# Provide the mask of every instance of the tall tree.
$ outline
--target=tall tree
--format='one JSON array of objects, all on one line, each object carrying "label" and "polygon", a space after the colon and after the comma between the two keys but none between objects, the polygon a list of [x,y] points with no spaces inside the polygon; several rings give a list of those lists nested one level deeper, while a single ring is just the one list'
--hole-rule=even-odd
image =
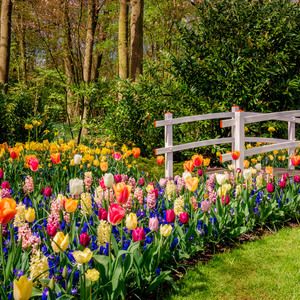
[{"label": "tall tree", "polygon": [[129,59],[128,58],[128,16],[129,4],[128,0],[120,0],[119,22],[118,48],[119,62],[119,78],[124,79],[128,78],[129,73],[128,66]]},{"label": "tall tree", "polygon": [[130,40],[131,38],[130,57],[130,76],[134,81],[138,75],[142,74],[143,52],[143,22],[144,4],[144,0],[131,0],[131,33]]},{"label": "tall tree", "polygon": [[3,92],[7,92],[8,75],[9,71],[10,51],[11,29],[12,4],[12,0],[2,0],[1,7],[1,20],[0,43],[0,84],[3,88]]},{"label": "tall tree", "polygon": [[[97,0],[88,0],[88,8],[87,27],[86,34],[85,49],[83,67],[83,79],[86,87],[86,89],[91,81],[92,76],[93,54],[93,49],[98,18],[98,14],[101,8],[104,4],[105,0],[102,0],[102,4],[97,4]],[[83,100],[82,117],[82,130],[79,136],[78,140],[80,140],[80,136],[81,134],[85,136],[87,134],[87,130],[86,126],[89,113],[90,99],[89,95],[85,95]]]}]

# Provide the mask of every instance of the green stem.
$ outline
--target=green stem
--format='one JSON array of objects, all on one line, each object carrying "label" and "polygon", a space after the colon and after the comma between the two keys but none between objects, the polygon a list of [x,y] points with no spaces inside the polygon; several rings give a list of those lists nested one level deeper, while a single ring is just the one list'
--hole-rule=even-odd
[{"label": "green stem", "polygon": [[5,264],[3,249],[3,239],[2,234],[3,230],[3,226],[4,225],[0,224],[0,254],[1,258],[2,272],[4,279],[4,284],[6,281]]}]

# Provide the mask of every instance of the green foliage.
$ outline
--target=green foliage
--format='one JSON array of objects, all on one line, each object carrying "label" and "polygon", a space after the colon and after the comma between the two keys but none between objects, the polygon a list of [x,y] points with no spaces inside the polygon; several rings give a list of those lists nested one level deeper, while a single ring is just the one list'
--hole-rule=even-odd
[{"label": "green foliage", "polygon": [[220,0],[214,1],[206,0],[199,5],[197,17],[181,26],[181,43],[182,54],[173,58],[175,75],[179,77],[194,91],[196,95],[207,103],[205,108],[198,106],[198,111],[204,111],[216,108],[220,110],[229,110],[233,103],[239,105],[246,111],[276,111],[296,108],[299,100],[300,42],[299,30],[300,26],[300,7],[288,0],[260,1],[233,0],[229,1]]}]

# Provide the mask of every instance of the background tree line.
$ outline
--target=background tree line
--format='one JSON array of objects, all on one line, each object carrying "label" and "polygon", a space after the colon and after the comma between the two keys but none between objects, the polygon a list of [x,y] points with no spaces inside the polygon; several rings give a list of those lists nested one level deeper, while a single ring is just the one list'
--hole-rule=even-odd
[{"label": "background tree line", "polygon": [[[300,4],[286,0],[262,1],[250,0],[217,0],[213,1],[157,0],[28,0],[1,0],[0,82],[2,90],[0,98],[0,119],[1,141],[26,140],[28,133],[23,126],[33,119],[43,120],[43,125],[39,128],[40,138],[51,138],[56,131],[75,138],[109,137],[119,142],[133,142],[149,153],[162,141],[162,131],[153,127],[153,119],[162,119],[164,111],[172,111],[177,116],[229,110],[233,103],[240,105],[246,110],[267,111],[299,108],[300,80],[299,76],[300,42]],[[218,124],[205,123],[176,126],[175,133],[178,142],[184,142],[228,133],[220,131]],[[250,132],[258,134],[264,129],[252,126]]]}]

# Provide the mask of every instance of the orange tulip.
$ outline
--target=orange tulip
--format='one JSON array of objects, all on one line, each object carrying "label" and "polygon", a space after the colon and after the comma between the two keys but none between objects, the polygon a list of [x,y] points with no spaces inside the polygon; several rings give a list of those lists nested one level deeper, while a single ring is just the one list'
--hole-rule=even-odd
[{"label": "orange tulip", "polygon": [[188,171],[189,172],[193,172],[194,168],[194,165],[193,160],[188,160],[190,161],[185,161],[183,165],[184,170]]},{"label": "orange tulip", "polygon": [[141,151],[140,148],[135,147],[132,149],[132,153],[135,159],[136,158],[137,159],[140,155]]},{"label": "orange tulip", "polygon": [[104,161],[100,163],[100,168],[102,172],[106,172],[108,169],[108,163],[105,161]]},{"label": "orange tulip", "polygon": [[13,219],[17,211],[16,210],[16,201],[11,198],[2,198],[0,201],[0,224],[5,225],[3,224],[7,224],[11,219]]},{"label": "orange tulip", "polygon": [[53,164],[59,164],[61,162],[60,153],[52,153],[50,157]]},{"label": "orange tulip", "polygon": [[238,151],[233,151],[231,154],[233,160],[237,160],[240,156],[240,152]]},{"label": "orange tulip", "polygon": [[68,198],[64,200],[64,207],[65,211],[69,213],[73,213],[77,208],[78,204],[78,200],[75,200],[71,198]]},{"label": "orange tulip", "polygon": [[116,199],[119,204],[125,204],[127,201],[129,197],[131,190],[131,186],[127,185],[123,182],[121,182],[114,185],[113,186],[114,191],[116,196]]},{"label": "orange tulip", "polygon": [[300,155],[293,155],[291,158],[291,162],[294,167],[295,165],[295,167],[300,165]]},{"label": "orange tulip", "polygon": [[161,155],[156,157],[156,161],[158,165],[163,165],[164,161],[164,156]]},{"label": "orange tulip", "polygon": [[203,161],[203,156],[199,154],[195,154],[197,155],[193,155],[192,158],[193,163],[194,167],[200,167],[202,165]]}]

